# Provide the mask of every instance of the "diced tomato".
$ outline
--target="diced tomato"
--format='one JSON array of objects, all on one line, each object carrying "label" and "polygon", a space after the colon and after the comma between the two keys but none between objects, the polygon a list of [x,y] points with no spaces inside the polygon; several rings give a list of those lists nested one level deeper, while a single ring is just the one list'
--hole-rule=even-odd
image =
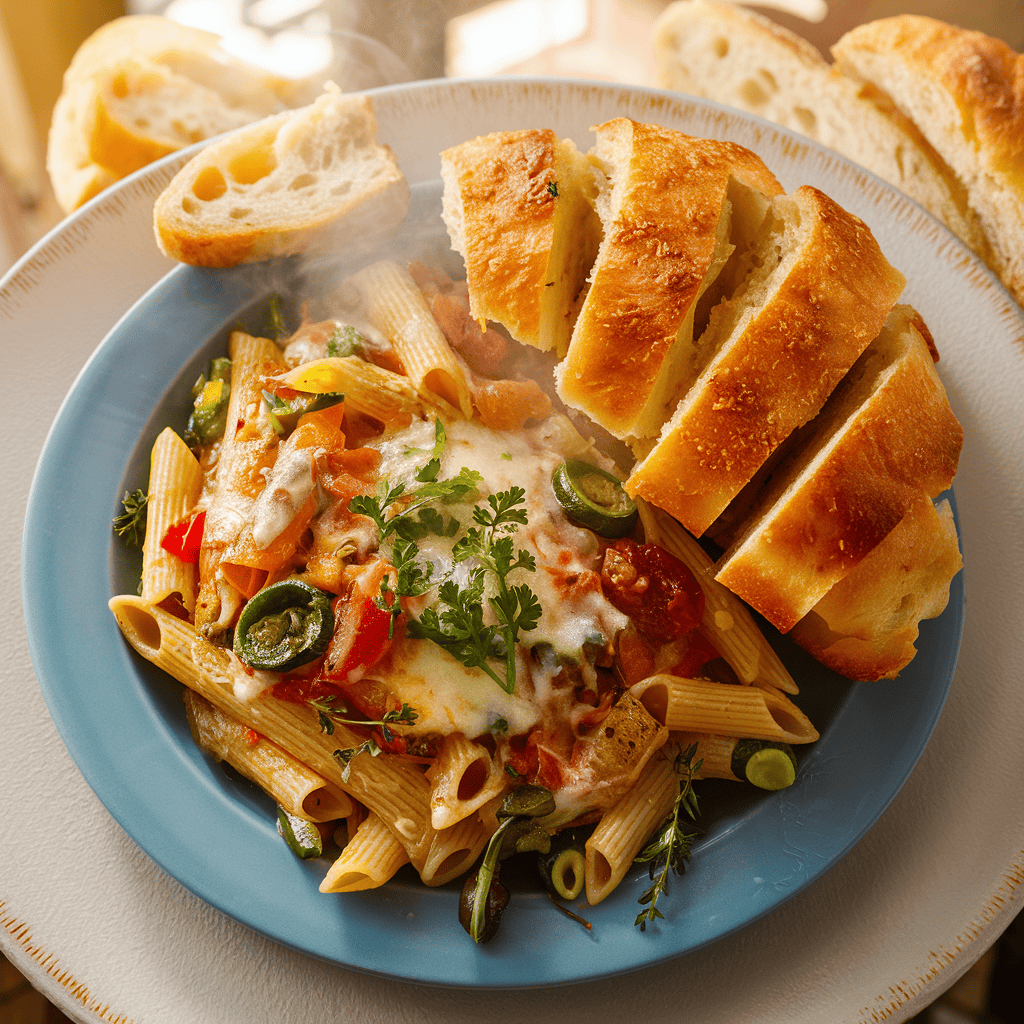
[{"label": "diced tomato", "polygon": [[688,645],[681,658],[671,666],[668,673],[685,678],[696,678],[702,675],[705,665],[721,656],[713,645],[699,631],[695,631],[690,635]]},{"label": "diced tomato", "polygon": [[325,678],[342,682],[360,678],[368,668],[377,663],[389,651],[393,632],[402,628],[400,624],[394,624],[392,615],[377,604],[382,578],[394,569],[384,561],[376,560],[359,568],[353,584],[348,593],[336,599],[333,605],[335,617],[335,630],[328,649],[324,674]]},{"label": "diced tomato", "polygon": [[680,560],[655,544],[639,544],[627,538],[617,541],[606,549],[602,569],[602,584],[605,595],[615,607],[630,617],[642,633],[655,642],[664,643],[683,636],[700,625],[704,610],[704,595],[694,575]]},{"label": "diced tomato", "polygon": [[183,562],[187,564],[194,564],[198,562],[203,534],[206,512],[200,512],[189,520],[183,520],[170,526],[161,541],[161,547],[178,557]]}]

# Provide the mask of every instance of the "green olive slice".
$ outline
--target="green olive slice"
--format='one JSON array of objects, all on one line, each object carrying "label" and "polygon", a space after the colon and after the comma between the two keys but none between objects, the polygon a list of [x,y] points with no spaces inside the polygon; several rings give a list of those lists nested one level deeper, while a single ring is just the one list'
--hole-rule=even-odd
[{"label": "green olive slice", "polygon": [[595,466],[580,460],[567,460],[558,467],[552,477],[552,487],[556,498],[570,519],[603,537],[618,538],[626,536],[633,530],[638,514],[635,504],[616,477]]}]

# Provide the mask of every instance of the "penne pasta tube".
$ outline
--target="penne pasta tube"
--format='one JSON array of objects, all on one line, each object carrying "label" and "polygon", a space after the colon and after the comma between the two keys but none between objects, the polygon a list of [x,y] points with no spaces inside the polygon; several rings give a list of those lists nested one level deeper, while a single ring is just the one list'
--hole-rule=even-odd
[{"label": "penne pasta tube", "polygon": [[344,791],[330,783],[277,745],[221,711],[194,691],[186,687],[184,694],[186,714],[195,743],[217,760],[226,762],[265,791],[273,800],[291,814],[315,822],[333,821],[348,816],[354,809],[353,800]]},{"label": "penne pasta tube", "polygon": [[382,260],[360,271],[348,280],[358,291],[368,319],[388,337],[396,351],[408,376],[423,398],[436,404],[440,402],[454,414],[469,418],[472,414],[471,396],[464,373],[412,276],[394,261]]},{"label": "penne pasta tube", "polygon": [[749,609],[736,595],[715,580],[711,572],[713,561],[696,540],[676,521],[662,511],[638,498],[636,502],[648,541],[660,545],[684,563],[695,576],[705,595],[705,610],[701,630],[730,666],[742,683],[760,686],[771,686],[790,694],[798,694],[798,686],[757,626]]},{"label": "penne pasta tube", "polygon": [[432,824],[435,829],[445,829],[464,819],[507,788],[508,778],[503,769],[482,746],[469,740],[461,733],[454,733],[444,738],[443,745],[437,759],[425,774],[433,786],[430,799]]},{"label": "penne pasta tube", "polygon": [[408,852],[413,865],[422,869],[435,832],[430,823],[430,784],[416,767],[392,757],[361,754],[352,758],[346,771],[332,753],[338,748],[358,748],[363,737],[338,723],[331,737],[321,732],[313,709],[264,694],[250,701],[237,696],[253,683],[232,653],[201,639],[191,625],[133,596],[118,596],[108,602],[125,637],[138,653],[201,695],[229,715],[272,740],[335,785],[378,813]]},{"label": "penne pasta tube", "polygon": [[423,403],[409,378],[354,356],[341,357],[327,357],[297,366],[279,378],[281,382],[298,391],[315,394],[332,393],[344,393],[346,406],[391,426],[406,425],[414,418],[423,415]]},{"label": "penne pasta tube", "polygon": [[778,741],[768,741],[689,732],[673,733],[673,740],[684,751],[697,744],[692,763],[700,765],[693,778],[715,778],[748,782],[760,788],[773,791],[788,787],[796,780],[796,758],[789,745]]},{"label": "penne pasta tube", "polygon": [[687,732],[679,732],[672,735],[672,739],[680,749],[688,749],[692,744],[697,743],[697,750],[693,760],[701,763],[701,768],[693,774],[695,779],[716,778],[737,781],[741,781],[732,770],[732,756],[738,738],[705,733]]},{"label": "penne pasta tube", "polygon": [[424,883],[434,887],[442,885],[466,873],[481,854],[493,832],[478,814],[474,814],[449,827],[435,832],[424,866],[420,873]]},{"label": "penne pasta tube", "polygon": [[190,615],[194,612],[196,596],[196,576],[194,564],[187,563],[161,546],[168,528],[184,519],[194,508],[202,493],[203,475],[201,467],[184,441],[169,426],[159,434],[151,451],[146,528],[143,550],[142,597],[154,605],[174,595],[179,595],[183,606]]},{"label": "penne pasta tube", "polygon": [[710,733],[741,738],[772,740],[794,744],[813,742],[819,734],[807,717],[787,696],[775,689],[716,682],[658,674],[634,684],[629,690],[654,717],[672,731]]},{"label": "penne pasta tube", "polygon": [[592,906],[607,897],[621,881],[650,835],[671,811],[679,788],[680,777],[675,771],[672,760],[658,754],[648,762],[633,788],[629,791],[603,815],[585,846],[587,900]]},{"label": "penne pasta tube", "polygon": [[319,886],[319,890],[324,893],[354,892],[379,887],[389,880],[409,859],[406,850],[395,838],[392,832],[377,813],[371,812],[356,828],[353,834]]}]

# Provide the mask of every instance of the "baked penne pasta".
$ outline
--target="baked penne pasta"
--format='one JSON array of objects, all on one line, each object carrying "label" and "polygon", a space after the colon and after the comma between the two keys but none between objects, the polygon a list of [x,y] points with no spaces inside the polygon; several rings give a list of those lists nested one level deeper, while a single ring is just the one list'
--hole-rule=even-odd
[{"label": "baked penne pasta", "polygon": [[416,768],[390,758],[369,757],[353,758],[348,776],[333,755],[334,748],[359,746],[363,739],[340,725],[330,737],[321,732],[308,708],[270,697],[250,702],[237,695],[252,683],[241,664],[230,653],[201,639],[191,625],[130,595],[111,599],[110,605],[128,642],[144,657],[236,719],[282,746],[324,777],[380,815],[407,852],[415,867],[423,866],[435,831],[430,824],[429,801],[430,784]]},{"label": "baked penne pasta", "polygon": [[289,813],[313,822],[334,821],[352,814],[354,807],[351,797],[272,742],[221,711],[194,691],[186,688],[183,696],[190,729],[197,745],[219,761],[226,762],[257,785]]},{"label": "baked penne pasta", "polygon": [[359,823],[340,854],[333,863],[319,887],[322,893],[339,893],[360,891],[379,887],[389,880],[401,867],[409,862],[409,856],[404,846],[395,839],[393,833],[376,813],[370,812],[364,820]]},{"label": "baked penne pasta", "polygon": [[416,283],[407,270],[392,261],[385,260],[373,264],[354,275],[349,281],[360,293],[365,312],[372,323],[390,339],[411,381],[422,398],[432,404],[441,403],[444,409],[465,417],[472,415],[472,405],[465,376]]},{"label": "baked penne pasta", "polygon": [[175,595],[190,616],[195,610],[195,565],[178,558],[161,545],[167,529],[183,520],[196,506],[203,489],[203,474],[199,463],[182,439],[169,427],[159,433],[151,452],[146,531],[143,549],[142,597],[153,604],[158,604]]},{"label": "baked penne pasta", "polygon": [[510,781],[500,764],[495,761],[485,747],[469,740],[461,733],[453,733],[445,738],[436,760],[425,772],[432,785],[430,801],[432,826],[439,830],[451,826],[464,819],[507,789]]},{"label": "baked penne pasta", "polygon": [[606,898],[622,880],[652,831],[670,812],[678,792],[680,780],[671,760],[659,754],[648,762],[633,788],[603,815],[593,833],[586,843],[586,891],[588,903],[594,905]]},{"label": "baked penne pasta", "polygon": [[670,730],[717,734],[739,738],[764,739],[796,744],[814,742],[819,734],[804,713],[780,691],[764,687],[752,687],[665,675],[655,675],[634,685],[630,692],[653,716]]}]

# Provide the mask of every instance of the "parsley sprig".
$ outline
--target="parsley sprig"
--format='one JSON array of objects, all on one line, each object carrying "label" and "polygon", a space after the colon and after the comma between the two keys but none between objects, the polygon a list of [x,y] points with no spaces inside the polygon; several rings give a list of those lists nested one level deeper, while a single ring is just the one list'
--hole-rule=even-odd
[{"label": "parsley sprig", "polygon": [[652,884],[640,897],[638,902],[645,906],[634,922],[644,932],[648,923],[664,917],[657,907],[658,898],[667,891],[669,871],[682,875],[690,855],[690,849],[697,832],[686,829],[680,821],[681,813],[684,809],[689,817],[695,821],[699,810],[697,798],[692,787],[693,779],[702,766],[702,759],[693,762],[697,752],[697,743],[677,755],[674,764],[675,770],[682,778],[672,811],[661,826],[652,836],[636,858],[636,863],[650,863],[649,871]]},{"label": "parsley sprig", "polygon": [[[477,526],[469,528],[453,547],[453,558],[457,564],[474,558],[477,564],[470,570],[468,584],[461,588],[453,580],[446,580],[438,587],[438,605],[426,608],[419,619],[410,621],[407,628],[410,636],[434,642],[468,667],[481,669],[508,693],[513,692],[516,678],[515,649],[521,633],[535,629],[541,614],[540,603],[528,584],[510,585],[508,579],[513,570],[536,571],[535,558],[523,549],[515,550],[513,535],[527,520],[524,488],[514,486],[508,490],[487,496],[487,505],[474,507],[473,519]],[[494,592],[486,601],[496,620],[494,624],[484,623],[484,595],[488,581],[494,583]],[[505,661],[504,679],[487,663],[493,659]]]}]

